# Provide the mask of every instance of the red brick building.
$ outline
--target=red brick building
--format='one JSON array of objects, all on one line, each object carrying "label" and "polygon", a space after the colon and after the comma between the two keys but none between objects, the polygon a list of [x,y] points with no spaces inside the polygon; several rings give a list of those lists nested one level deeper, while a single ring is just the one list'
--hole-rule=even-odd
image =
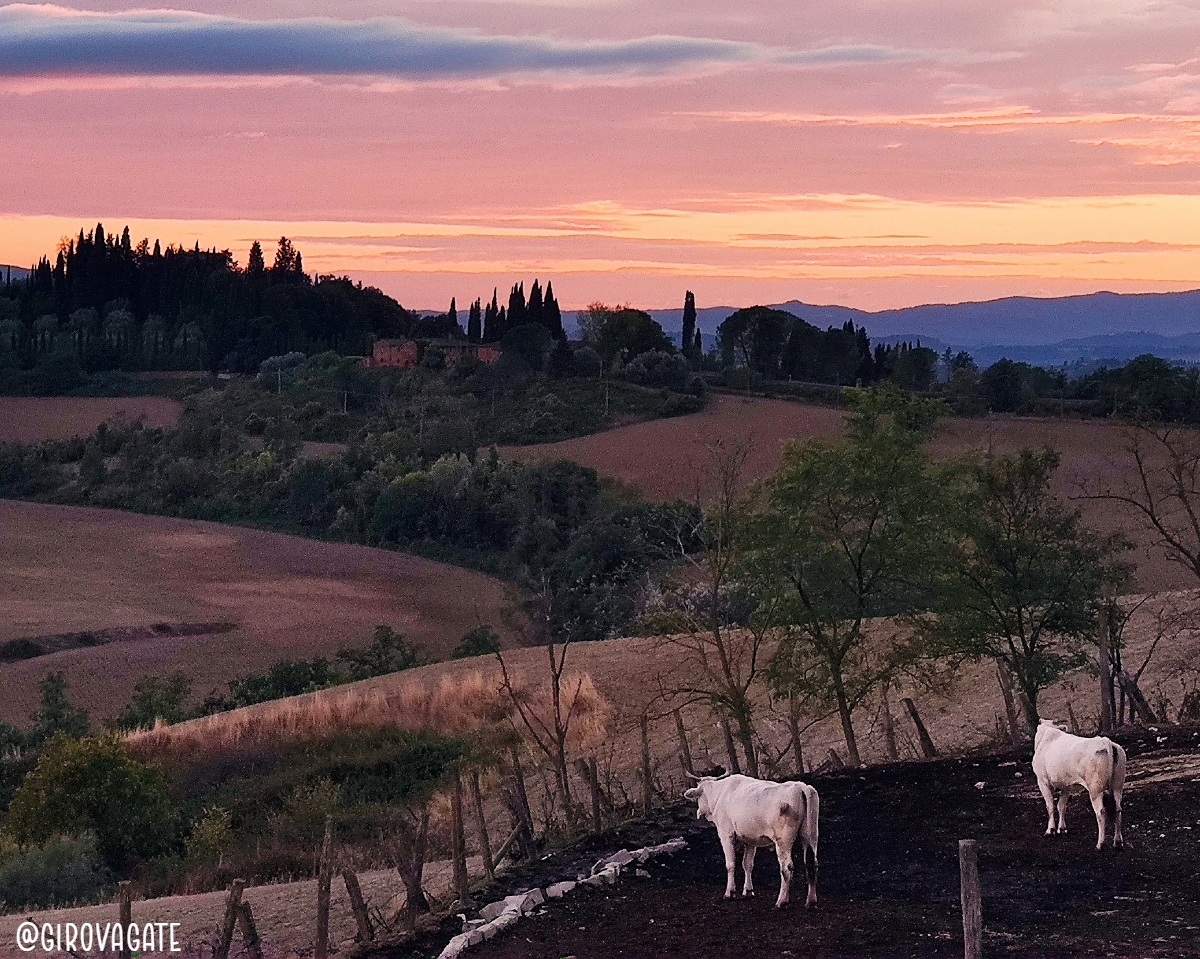
[{"label": "red brick building", "polygon": [[417,344],[412,340],[392,339],[381,339],[374,342],[373,355],[363,360],[363,366],[374,368],[390,368],[411,369],[417,365],[419,353]]}]

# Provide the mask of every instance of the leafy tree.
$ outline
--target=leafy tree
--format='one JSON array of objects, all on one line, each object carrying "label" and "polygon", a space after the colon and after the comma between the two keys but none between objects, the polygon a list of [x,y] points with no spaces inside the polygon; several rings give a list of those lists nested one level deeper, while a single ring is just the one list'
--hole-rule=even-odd
[{"label": "leafy tree", "polygon": [[30,744],[39,745],[60,733],[77,738],[86,735],[90,728],[87,714],[73,705],[67,694],[67,684],[63,673],[59,671],[46,674],[40,684],[41,703],[39,709],[33,716],[33,725],[28,735]]},{"label": "leafy tree", "polygon": [[1000,662],[1013,676],[1030,732],[1039,724],[1038,701],[1040,693],[1068,671],[1085,663],[1105,580],[1120,581],[1126,571],[1114,558],[1123,545],[1119,539],[1102,537],[1084,525],[1078,511],[1067,508],[1051,488],[1059,461],[1058,453],[1048,448],[1038,452],[1024,450],[1011,456],[979,460],[970,467],[971,488],[951,516],[958,548],[947,553],[946,574],[934,612],[919,618],[923,633],[941,653],[971,658],[990,657]]},{"label": "leafy tree", "polygon": [[645,353],[654,350],[670,354],[675,352],[675,348],[659,324],[646,312],[626,307],[610,309],[604,307],[596,330],[594,346],[600,354],[606,366],[612,368],[619,359],[622,365]]},{"label": "leafy tree", "polygon": [[176,673],[168,677],[147,676],[137,682],[132,699],[122,712],[112,723],[118,728],[125,730],[152,728],[160,721],[167,724],[177,723],[186,718],[185,703],[191,687],[191,680],[182,673]]},{"label": "leafy tree", "polygon": [[500,651],[500,638],[498,634],[491,626],[481,625],[467,632],[456,646],[452,654],[452,658],[467,658],[484,655],[494,655]]},{"label": "leafy tree", "polygon": [[147,858],[163,851],[172,837],[175,817],[164,775],[158,770],[134,759],[121,741],[110,735],[76,740],[62,733],[48,742],[39,761],[16,793],[5,817],[4,828],[20,843],[44,843],[56,835],[79,836],[88,831],[95,833],[98,853],[111,868],[120,869],[132,859]]},{"label": "leafy tree", "polygon": [[273,266],[274,272],[278,274],[287,274],[295,271],[296,263],[296,252],[289,238],[285,236],[279,238]]},{"label": "leafy tree", "polygon": [[1025,372],[1022,368],[1026,364],[1020,364],[1007,359],[1001,359],[985,370],[980,378],[980,388],[984,402],[989,409],[996,412],[1017,412],[1029,392],[1027,385]]},{"label": "leafy tree", "polygon": [[908,649],[883,645],[868,630],[869,619],[914,608],[923,601],[928,569],[939,550],[940,502],[946,479],[926,463],[925,446],[939,411],[935,402],[887,393],[854,391],[843,441],[811,440],[786,446],[779,471],[767,481],[754,515],[755,541],[743,575],[772,585],[783,606],[785,627],[769,671],[777,692],[832,704],[839,716],[850,762],[861,762],[852,715],[871,690],[888,679]]},{"label": "leafy tree", "polygon": [[349,680],[356,681],[381,676],[422,665],[427,660],[421,650],[385,624],[376,628],[372,644],[365,649],[341,649],[336,658],[347,667]]}]

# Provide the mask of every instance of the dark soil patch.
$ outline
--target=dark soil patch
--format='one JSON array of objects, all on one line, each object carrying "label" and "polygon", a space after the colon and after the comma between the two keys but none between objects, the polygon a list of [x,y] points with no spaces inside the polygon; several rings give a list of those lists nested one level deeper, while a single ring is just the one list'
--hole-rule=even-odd
[{"label": "dark soil patch", "polygon": [[[772,907],[779,883],[773,854],[761,850],[756,867],[756,899],[723,901],[724,867],[714,827],[691,819],[685,806],[674,807],[657,819],[658,838],[685,834],[690,847],[677,855],[648,864],[650,879],[624,874],[618,886],[582,890],[468,954],[479,959],[596,959],[620,956],[653,959],[670,957],[799,956],[825,959],[962,956],[956,843],[963,837],[979,840],[986,950],[990,954],[1050,959],[1073,956],[1200,958],[1200,773],[1166,782],[1134,783],[1124,798],[1127,850],[1094,852],[1095,820],[1085,799],[1075,798],[1068,812],[1069,835],[1044,838],[1045,813],[1025,752],[885,766],[812,777],[822,796],[820,905],[804,911],[802,884],[792,891],[800,898],[778,912]],[[1188,729],[1121,737],[1132,759],[1200,751],[1200,732]]]},{"label": "dark soil patch", "polygon": [[236,624],[227,622],[207,623],[157,623],[147,626],[132,626],[53,634],[29,638],[18,638],[0,644],[0,662],[13,662],[73,649],[90,648],[116,642],[126,642],[167,637],[207,636],[228,632],[236,628]]}]

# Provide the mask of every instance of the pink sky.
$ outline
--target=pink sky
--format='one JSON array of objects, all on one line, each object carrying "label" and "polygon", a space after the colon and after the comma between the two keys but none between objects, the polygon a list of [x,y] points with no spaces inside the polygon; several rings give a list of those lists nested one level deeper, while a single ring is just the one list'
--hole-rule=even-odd
[{"label": "pink sky", "polygon": [[595,300],[675,307],[692,288],[701,306],[801,299],[875,308],[1010,295],[1200,287],[1200,0],[1080,0],[1015,3],[829,0],[819,4],[693,0],[485,0],[347,0],[335,6],[288,0],[181,2],[172,13],[131,13],[130,4],[103,0],[82,6],[0,5],[0,262],[27,264],[81,226],[132,224],[134,235],[230,248],[242,263],[251,240],[293,236],[310,271],[347,273],[380,286],[410,307],[443,308],[538,275],[570,309]]}]

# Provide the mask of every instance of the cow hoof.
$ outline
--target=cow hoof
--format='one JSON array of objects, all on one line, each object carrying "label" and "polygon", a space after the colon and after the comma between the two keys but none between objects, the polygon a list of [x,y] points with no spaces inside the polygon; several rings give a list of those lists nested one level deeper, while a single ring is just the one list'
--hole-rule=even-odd
[{"label": "cow hoof", "polygon": [[735,895],[731,892],[726,892],[723,898],[726,900],[731,900]]},{"label": "cow hoof", "polygon": [[743,891],[743,898],[752,898],[755,894],[754,890]]}]

